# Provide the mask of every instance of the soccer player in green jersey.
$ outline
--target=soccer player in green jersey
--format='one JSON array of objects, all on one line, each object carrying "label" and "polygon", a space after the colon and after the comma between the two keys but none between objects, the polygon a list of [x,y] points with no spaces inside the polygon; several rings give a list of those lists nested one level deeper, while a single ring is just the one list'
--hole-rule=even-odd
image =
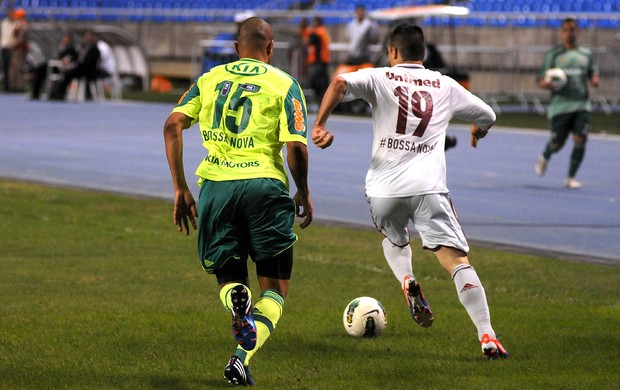
[{"label": "soccer player in green jersey", "polygon": [[[313,210],[308,190],[307,117],[305,98],[297,81],[284,72],[270,65],[274,48],[272,27],[261,18],[253,17],[240,24],[235,48],[240,60],[212,68],[198,79],[183,96],[165,123],[164,132],[166,152],[175,191],[173,219],[179,230],[189,234],[189,225],[198,230],[198,251],[202,265],[207,272],[216,276],[220,288],[220,300],[232,316],[232,332],[238,344],[224,371],[225,378],[233,385],[254,385],[248,366],[249,361],[274,330],[281,316],[293,264],[293,244],[298,240],[293,230],[295,215],[302,217],[301,228],[307,227],[312,222]],[[183,166],[183,131],[198,121],[207,154],[195,172],[199,178],[200,192],[197,206],[186,182]],[[256,275],[262,293],[253,303],[249,286],[247,257],[256,263]],[[285,144],[287,149],[287,162],[297,190],[294,196],[290,197],[282,150]]]},{"label": "soccer player in green jersey", "polygon": [[[542,176],[545,172],[551,155],[559,151],[563,146],[569,134],[573,134],[574,145],[570,160],[568,175],[565,181],[565,187],[576,190],[582,186],[575,178],[584,156],[587,138],[591,125],[590,113],[591,107],[588,90],[588,80],[594,87],[598,87],[600,81],[598,68],[595,64],[592,52],[588,49],[577,44],[577,39],[579,34],[578,23],[574,18],[567,18],[562,23],[560,31],[561,44],[555,47],[546,54],[539,76],[539,87],[551,90],[551,99],[548,109],[547,117],[550,121],[551,137],[543,152],[539,157],[535,169],[537,175]],[[554,88],[553,81],[545,80],[544,76],[547,70],[553,68],[560,68],[566,73],[566,84],[560,88]]]}]

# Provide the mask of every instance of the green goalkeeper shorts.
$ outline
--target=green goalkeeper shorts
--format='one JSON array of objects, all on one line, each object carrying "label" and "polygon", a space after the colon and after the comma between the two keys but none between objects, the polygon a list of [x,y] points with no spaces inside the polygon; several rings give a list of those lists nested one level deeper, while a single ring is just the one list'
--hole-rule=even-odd
[{"label": "green goalkeeper shorts", "polygon": [[198,206],[198,249],[201,262],[205,270],[212,274],[228,260],[240,260],[244,267],[248,256],[255,262],[269,259],[293,245],[298,238],[293,231],[295,216],[295,204],[286,187],[280,180],[268,178],[226,181],[204,181],[200,191]]}]

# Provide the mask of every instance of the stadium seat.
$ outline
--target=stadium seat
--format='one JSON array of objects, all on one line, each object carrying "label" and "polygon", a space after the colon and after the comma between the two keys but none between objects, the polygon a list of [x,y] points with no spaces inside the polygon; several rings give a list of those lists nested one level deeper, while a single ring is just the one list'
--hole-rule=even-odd
[{"label": "stadium seat", "polygon": [[[240,9],[289,10],[297,8],[307,9],[313,4],[316,11],[340,11],[353,12],[356,4],[362,4],[369,10],[392,7],[411,5],[411,0],[361,0],[357,2],[338,0],[314,2],[313,0],[280,0],[276,1],[246,0],[239,2],[223,2],[219,0],[157,0],[153,1],[143,0],[13,0],[13,6],[26,8],[32,20],[64,21],[69,20],[86,21],[112,21],[127,20],[135,22],[173,22],[196,21],[200,22],[215,21],[225,22],[233,20],[231,15],[208,15],[208,10],[219,9],[230,9],[233,13]],[[472,0],[461,4],[468,7],[472,13],[462,23],[469,26],[486,26],[502,27],[512,25],[523,28],[529,28],[543,25],[534,20],[536,14],[571,13],[602,13],[614,15],[608,19],[583,19],[588,25],[603,29],[617,28],[620,9],[620,2],[613,0],[575,0],[571,1],[555,0]],[[453,23],[448,19],[430,18],[425,20],[423,24],[441,26]],[[325,20],[326,24],[337,24],[346,23],[350,18],[326,15]],[[415,5],[438,4],[437,0],[414,1]],[[483,18],[475,17],[477,12],[488,13],[497,13],[493,17]],[[550,21],[546,25],[554,28],[558,22]],[[523,14],[529,16],[524,18],[517,18],[513,16]]]}]

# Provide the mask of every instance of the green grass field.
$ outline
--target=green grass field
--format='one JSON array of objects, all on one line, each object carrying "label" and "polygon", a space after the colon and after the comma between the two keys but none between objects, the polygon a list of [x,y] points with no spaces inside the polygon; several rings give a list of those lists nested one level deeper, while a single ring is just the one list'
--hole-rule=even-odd
[{"label": "green grass field", "polygon": [[[620,268],[594,265],[474,248],[469,255],[486,287],[495,330],[512,356],[507,360],[487,361],[481,354],[473,326],[459,302],[450,279],[433,258],[414,242],[414,267],[436,316],[434,326],[425,330],[411,321],[402,293],[383,258],[378,232],[315,224],[299,233],[293,279],[279,328],[252,361],[252,373],[259,387],[266,389],[620,389]],[[188,238],[178,233],[171,221],[171,204],[165,201],[47,187],[0,180],[0,389],[181,389],[228,388],[221,373],[234,348],[229,317],[219,302],[215,280],[201,269],[195,253],[196,233]],[[390,320],[384,334],[375,340],[347,337],[342,325],[342,310],[353,297],[370,294],[384,303]]]}]

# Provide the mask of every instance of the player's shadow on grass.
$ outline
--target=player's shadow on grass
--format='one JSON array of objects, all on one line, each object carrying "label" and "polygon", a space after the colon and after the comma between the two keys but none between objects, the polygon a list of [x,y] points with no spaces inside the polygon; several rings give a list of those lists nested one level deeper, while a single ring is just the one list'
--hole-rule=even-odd
[{"label": "player's shadow on grass", "polygon": [[151,389],[158,389],[181,390],[201,388],[211,389],[222,388],[230,388],[231,386],[225,379],[223,375],[223,368],[221,377],[207,377],[195,380],[187,380],[187,378],[180,378],[172,375],[166,376],[161,375],[152,377],[149,384]]}]

